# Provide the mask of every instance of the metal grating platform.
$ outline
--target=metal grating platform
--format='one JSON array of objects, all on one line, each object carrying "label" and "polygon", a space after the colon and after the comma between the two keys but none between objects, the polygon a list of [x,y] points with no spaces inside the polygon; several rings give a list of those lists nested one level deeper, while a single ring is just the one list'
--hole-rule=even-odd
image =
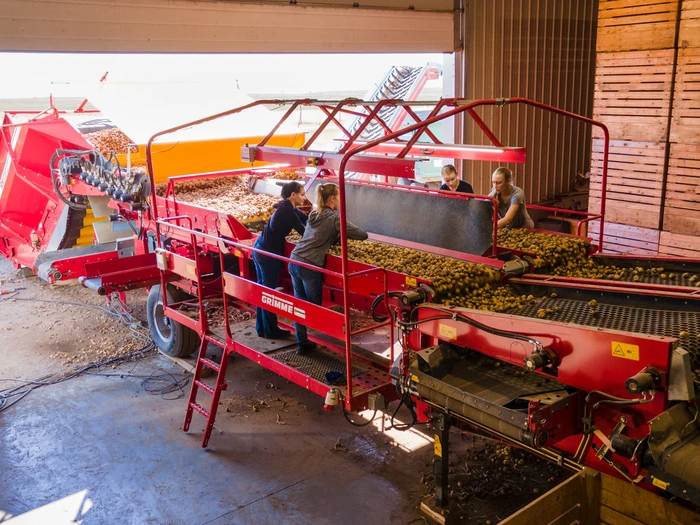
[{"label": "metal grating platform", "polygon": [[[346,362],[337,358],[332,354],[322,350],[316,349],[311,351],[307,354],[299,355],[296,352],[296,347],[288,350],[283,350],[273,355],[274,359],[294,368],[303,373],[317,380],[327,384],[325,374],[332,371],[346,374]],[[352,376],[355,377],[365,372],[360,367],[352,366]]]},{"label": "metal grating platform", "polygon": [[[679,338],[682,331],[689,332],[689,337],[682,338],[681,346],[692,354],[694,368],[700,367],[700,342],[697,338],[700,334],[700,312],[692,312],[672,310],[663,310],[598,303],[596,307],[597,315],[592,314],[593,310],[587,302],[561,298],[545,298],[528,304],[521,308],[508,312],[517,315],[536,318],[540,309],[550,308],[555,311],[546,315],[547,320],[565,322],[592,327]],[[559,307],[559,311],[554,310]]]}]

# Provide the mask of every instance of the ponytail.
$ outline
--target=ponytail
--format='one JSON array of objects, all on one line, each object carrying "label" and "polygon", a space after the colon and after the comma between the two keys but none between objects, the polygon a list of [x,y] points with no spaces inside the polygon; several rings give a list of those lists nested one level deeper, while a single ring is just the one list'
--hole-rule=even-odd
[{"label": "ponytail", "polygon": [[333,183],[321,183],[316,188],[316,206],[314,211],[310,215],[310,217],[321,213],[329,198],[332,196],[338,195],[338,186]]}]

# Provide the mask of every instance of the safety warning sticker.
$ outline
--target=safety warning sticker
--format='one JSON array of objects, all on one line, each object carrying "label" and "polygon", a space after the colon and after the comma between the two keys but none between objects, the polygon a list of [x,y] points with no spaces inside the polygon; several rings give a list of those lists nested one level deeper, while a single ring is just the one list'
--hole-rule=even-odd
[{"label": "safety warning sticker", "polygon": [[457,332],[456,328],[443,324],[439,324],[439,337],[445,338],[453,340],[457,340]]},{"label": "safety warning sticker", "polygon": [[615,341],[612,341],[611,345],[612,347],[612,356],[632,360],[639,361],[639,346]]}]

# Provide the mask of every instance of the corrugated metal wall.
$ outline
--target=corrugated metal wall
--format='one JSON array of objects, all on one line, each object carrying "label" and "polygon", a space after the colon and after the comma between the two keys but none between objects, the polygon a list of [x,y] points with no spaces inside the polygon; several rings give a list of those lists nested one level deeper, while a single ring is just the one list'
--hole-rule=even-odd
[{"label": "corrugated metal wall", "polygon": [[[524,97],[587,116],[592,116],[595,66],[595,41],[598,0],[531,0],[467,0],[464,11],[465,51],[458,56],[464,80],[464,96],[469,99],[508,97]],[[480,109],[479,113],[505,145],[527,147],[528,162],[523,165],[508,165],[515,172],[515,184],[523,188],[530,203],[541,202],[568,190],[576,173],[588,171],[590,164],[590,130],[587,126],[532,108],[521,106],[507,106],[503,108]],[[471,162],[463,166],[463,176],[472,183],[477,193],[489,193],[491,186],[490,177],[497,163]],[[488,139],[467,117],[463,139],[466,144],[489,144]]]}]

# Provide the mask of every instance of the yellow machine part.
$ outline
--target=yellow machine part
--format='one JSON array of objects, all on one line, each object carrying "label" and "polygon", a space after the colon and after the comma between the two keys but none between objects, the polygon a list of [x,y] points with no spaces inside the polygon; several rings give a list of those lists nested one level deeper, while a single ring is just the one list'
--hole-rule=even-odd
[{"label": "yellow machine part", "polygon": [[96,222],[108,220],[107,216],[101,219],[95,218],[92,209],[88,208],[85,215],[80,231],[80,235],[75,244],[76,247],[81,246],[92,245],[94,240],[94,230],[92,225]]},{"label": "yellow machine part", "polygon": [[[253,145],[258,143],[265,137],[259,136],[231,138],[169,143],[157,143],[152,146],[154,169],[156,183],[167,182],[168,177],[183,175],[225,171],[242,168],[251,167],[250,163],[241,161],[241,148],[247,144]],[[297,148],[305,143],[305,133],[296,134],[279,134],[271,138],[267,145],[273,146]],[[139,145],[137,153],[131,153],[131,164],[135,166],[146,164],[146,145]],[[122,165],[126,166],[126,154],[121,154],[116,157]],[[253,166],[263,166],[269,163],[258,162]]]}]

